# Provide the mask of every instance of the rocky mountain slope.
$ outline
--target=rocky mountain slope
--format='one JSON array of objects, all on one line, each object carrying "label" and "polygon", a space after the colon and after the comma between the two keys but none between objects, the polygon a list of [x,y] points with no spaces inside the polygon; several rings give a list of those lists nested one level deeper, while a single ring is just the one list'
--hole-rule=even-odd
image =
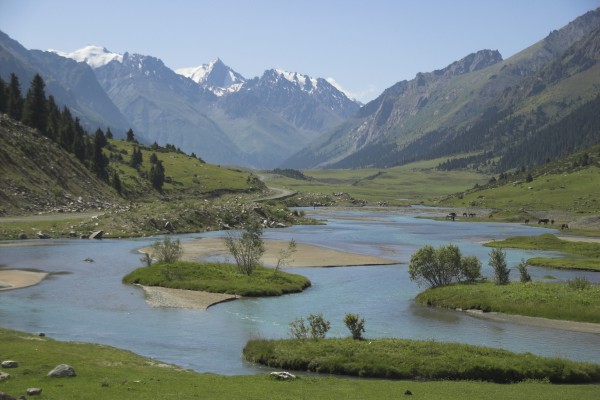
[{"label": "rocky mountain slope", "polygon": [[[375,166],[380,167],[401,164],[414,160],[476,152],[487,154],[486,159],[503,155],[510,147],[500,143],[508,131],[519,132],[519,137],[527,136],[557,121],[576,108],[593,99],[600,90],[600,74],[597,69],[599,59],[595,39],[600,22],[600,9],[586,14],[539,42],[506,60],[502,60],[499,52],[486,50],[475,53],[441,70],[418,74],[413,80],[398,82],[373,101],[362,107],[355,119],[335,128],[286,161],[283,165],[290,168],[354,167]],[[546,114],[548,118],[521,117],[538,110]],[[510,126],[506,123],[517,117],[523,118],[519,126]],[[513,134],[511,147],[519,144]],[[550,67],[553,62],[565,67]],[[492,128],[495,134],[485,136]]]}]

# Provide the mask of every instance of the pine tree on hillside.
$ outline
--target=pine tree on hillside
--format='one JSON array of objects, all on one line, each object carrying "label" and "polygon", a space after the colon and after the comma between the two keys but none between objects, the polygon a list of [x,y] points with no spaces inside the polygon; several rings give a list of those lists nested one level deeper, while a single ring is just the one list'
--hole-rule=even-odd
[{"label": "pine tree on hillside", "polygon": [[47,114],[46,133],[45,131],[46,136],[53,140],[53,141],[58,142],[59,135],[61,122],[61,115],[60,110],[54,99],[54,97],[50,95],[47,101]]},{"label": "pine tree on hillside", "polygon": [[94,135],[93,148],[93,152],[91,160],[91,170],[101,179],[108,182],[108,171],[107,173],[108,160],[101,149],[106,146],[107,142],[105,136],[101,129],[98,129]]},{"label": "pine tree on hillside", "polygon": [[136,142],[134,135],[134,133],[132,129],[130,128],[126,133],[126,141],[129,142]]},{"label": "pine tree on hillside", "polygon": [[25,99],[22,118],[24,124],[36,129],[41,133],[45,135],[46,133],[47,119],[47,102],[45,92],[45,83],[39,74],[36,74],[31,83]]},{"label": "pine tree on hillside", "polygon": [[5,113],[7,109],[7,88],[6,83],[0,76],[0,113]]},{"label": "pine tree on hillside", "polygon": [[7,92],[7,112],[9,116],[13,119],[17,121],[21,121],[23,106],[23,101],[21,93],[20,84],[17,76],[13,73],[11,73],[9,86]]},{"label": "pine tree on hillside", "polygon": [[111,130],[109,129],[111,128],[107,128],[106,134],[105,135],[106,139],[113,139],[113,134]]},{"label": "pine tree on hillside", "polygon": [[131,158],[130,163],[131,167],[136,168],[134,169],[139,169],[143,161],[143,156],[140,149],[136,146],[134,146],[133,149]]},{"label": "pine tree on hillside", "polygon": [[163,185],[165,180],[165,173],[164,168],[161,161],[157,161],[156,163],[152,164],[149,175],[149,178],[152,185],[157,191],[162,192]]}]

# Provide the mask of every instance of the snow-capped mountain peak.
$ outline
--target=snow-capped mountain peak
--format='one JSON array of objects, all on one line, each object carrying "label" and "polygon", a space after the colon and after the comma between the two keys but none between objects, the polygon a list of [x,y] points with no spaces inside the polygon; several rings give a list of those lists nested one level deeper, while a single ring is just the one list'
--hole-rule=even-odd
[{"label": "snow-capped mountain peak", "polygon": [[291,72],[279,69],[275,69],[275,71],[278,75],[292,83],[298,85],[302,90],[310,93],[317,89],[318,85],[318,80],[313,78],[309,76],[294,72]]},{"label": "snow-capped mountain peak", "polygon": [[242,75],[236,72],[226,65],[218,58],[208,63],[197,67],[179,68],[175,72],[191,79],[210,90],[215,94],[220,96],[226,93],[235,92],[239,90],[246,81]]},{"label": "snow-capped mountain peak", "polygon": [[342,93],[351,100],[356,102],[358,101],[354,95],[340,85],[334,78],[330,77],[324,79],[335,88]]},{"label": "snow-capped mountain peak", "polygon": [[95,69],[103,66],[115,60],[119,62],[123,62],[123,55],[118,53],[111,52],[104,47],[91,45],[88,46],[70,53],[63,52],[56,50],[48,50],[63,57],[70,58],[76,61],[86,63]]}]

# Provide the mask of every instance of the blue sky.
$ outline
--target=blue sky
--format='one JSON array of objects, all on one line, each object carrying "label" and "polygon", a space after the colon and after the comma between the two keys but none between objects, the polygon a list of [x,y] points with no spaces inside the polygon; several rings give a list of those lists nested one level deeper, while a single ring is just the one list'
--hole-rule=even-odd
[{"label": "blue sky", "polygon": [[111,51],[121,53],[128,51],[158,57],[172,69],[195,66],[206,63],[218,57],[247,78],[261,75],[268,68],[278,68],[324,78],[331,77],[363,102],[373,99],[388,87],[399,81],[413,78],[417,72],[427,72],[441,68],[473,52],[483,49],[499,50],[505,59],[588,11],[600,7],[600,0],[300,0],[293,1],[277,0],[164,0],[0,0],[0,29],[29,49],[53,49],[69,52],[91,44],[103,46]]}]

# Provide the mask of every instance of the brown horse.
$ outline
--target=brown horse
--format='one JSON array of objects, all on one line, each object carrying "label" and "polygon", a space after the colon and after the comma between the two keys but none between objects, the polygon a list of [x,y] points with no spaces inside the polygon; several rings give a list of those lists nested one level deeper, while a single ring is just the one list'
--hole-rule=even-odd
[{"label": "brown horse", "polygon": [[538,220],[538,224],[542,224],[542,223],[546,225],[551,221],[547,218],[543,218],[545,219],[540,219]]}]

